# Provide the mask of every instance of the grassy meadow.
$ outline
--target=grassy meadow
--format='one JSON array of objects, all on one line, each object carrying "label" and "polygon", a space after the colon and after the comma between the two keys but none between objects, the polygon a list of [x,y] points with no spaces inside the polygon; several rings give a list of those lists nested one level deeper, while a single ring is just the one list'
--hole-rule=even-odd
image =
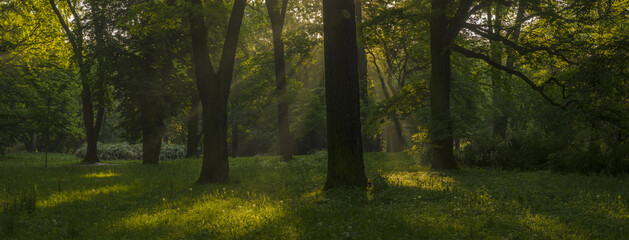
[{"label": "grassy meadow", "polygon": [[0,239],[629,239],[629,177],[588,176],[542,172],[522,172],[478,169],[465,169],[453,172],[430,172],[428,166],[420,165],[416,158],[403,154],[366,154],[366,170],[373,186],[367,191],[345,190],[321,191],[325,180],[325,153],[298,157],[294,162],[284,163],[272,155],[230,159],[231,184],[219,185],[194,185],[200,171],[201,159],[164,160],[157,166],[144,166],[138,161],[108,161],[103,166],[84,166],[73,155],[49,154],[49,167],[44,169],[43,154],[22,154],[0,155]]}]

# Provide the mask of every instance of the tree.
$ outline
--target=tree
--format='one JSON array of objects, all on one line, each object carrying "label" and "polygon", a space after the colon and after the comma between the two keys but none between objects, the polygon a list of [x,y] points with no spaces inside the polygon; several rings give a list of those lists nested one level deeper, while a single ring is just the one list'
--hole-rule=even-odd
[{"label": "tree", "polygon": [[[461,12],[467,12],[466,6],[459,6],[457,13],[454,18],[450,19],[447,16],[449,6],[452,1],[432,0],[431,5],[430,23],[431,71],[430,89],[431,117],[433,121],[431,124],[431,138],[434,145],[434,155],[431,164],[433,169],[457,169],[453,154],[453,146],[452,127],[450,111],[450,96],[451,66],[450,57],[451,51],[450,47],[461,28],[461,21],[465,21]],[[472,1],[462,0],[460,5],[471,5]]]},{"label": "tree", "polygon": [[[57,6],[54,0],[48,0],[72,47],[73,59],[79,71],[79,77],[81,84],[81,99],[83,120],[87,142],[87,151],[83,161],[87,163],[98,163],[97,146],[98,139],[105,113],[104,89],[105,85],[104,79],[100,78],[96,81],[90,80],[90,67],[89,63],[85,58],[85,54],[86,48],[84,36],[86,35],[86,30],[83,25],[84,18],[78,14],[77,5],[70,0],[66,1],[67,7],[71,14],[71,17],[64,16]],[[68,21],[73,20],[72,30]],[[96,104],[96,113],[94,108]],[[96,96],[92,95],[96,92]]]},{"label": "tree", "polygon": [[[230,16],[219,65],[216,72],[209,57],[207,35],[208,31],[205,25],[204,18],[200,11],[195,11],[191,14],[190,23],[190,35],[192,39],[193,59],[199,94],[203,108],[203,131],[204,135],[203,150],[203,163],[198,183],[216,183],[229,181],[229,167],[227,147],[227,107],[234,66],[236,50],[245,7],[247,0],[235,0]],[[204,9],[200,0],[191,0],[192,5],[200,9]]]},{"label": "tree", "polygon": [[288,117],[289,109],[289,103],[285,95],[287,91],[286,85],[286,71],[284,51],[284,44],[282,38],[282,34],[285,19],[288,0],[282,0],[281,5],[278,5],[278,0],[266,0],[266,5],[272,29],[275,66],[275,71],[277,98],[277,125],[279,137],[281,159],[284,161],[288,161],[292,160],[292,138],[290,133]]},{"label": "tree", "polygon": [[187,49],[183,44],[185,35],[179,22],[178,7],[171,2],[155,2],[150,1],[128,5],[122,11],[121,18],[117,20],[119,27],[118,31],[126,33],[117,36],[118,45],[115,50],[116,54],[111,55],[109,62],[116,62],[111,71],[116,72],[115,78],[116,93],[121,103],[119,108],[124,118],[123,127],[132,135],[141,132],[143,164],[158,164],[162,141],[166,128],[165,122],[180,112],[186,99],[185,93],[187,74],[186,68],[180,67],[187,64],[185,53]]},{"label": "tree", "polygon": [[325,189],[347,186],[365,188],[368,183],[364,169],[360,115],[360,100],[357,46],[355,12],[354,0],[323,0],[324,39],[325,72],[328,144],[328,171]]},{"label": "tree", "polygon": [[78,126],[79,121],[76,115],[78,111],[77,86],[69,62],[68,46],[63,39],[63,34],[58,31],[61,25],[56,21],[49,21],[56,18],[53,12],[49,10],[48,2],[26,0],[24,1],[13,1],[0,4],[0,35],[0,113],[0,154],[14,146],[17,141],[22,141],[27,151],[64,151],[75,148],[81,136],[81,130]]}]

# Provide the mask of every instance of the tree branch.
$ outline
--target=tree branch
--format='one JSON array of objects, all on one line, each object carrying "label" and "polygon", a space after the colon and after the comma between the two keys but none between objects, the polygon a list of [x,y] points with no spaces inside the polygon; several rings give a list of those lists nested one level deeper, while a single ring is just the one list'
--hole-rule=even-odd
[{"label": "tree branch", "polygon": [[73,33],[70,29],[63,16],[60,12],[55,3],[54,0],[49,0],[49,1],[54,12],[67,35],[72,46],[75,51],[79,48],[78,47],[76,39]]},{"label": "tree branch", "polygon": [[553,56],[559,57],[564,61],[568,63],[575,63],[563,55],[559,53],[561,49],[556,50],[546,47],[539,46],[533,47],[525,47],[518,44],[498,34],[496,34],[486,31],[481,30],[478,25],[466,23],[463,27],[479,35],[492,41],[502,42],[504,44],[512,48],[522,55],[539,51],[544,51]]},{"label": "tree branch", "polygon": [[578,102],[575,100],[568,101],[566,104],[561,104],[556,102],[551,98],[544,92],[544,86],[549,82],[555,82],[559,81],[556,78],[552,77],[546,81],[540,86],[536,85],[531,79],[521,72],[512,69],[502,65],[494,61],[489,57],[485,55],[471,51],[457,45],[453,45],[452,50],[460,53],[469,58],[473,58],[482,60],[491,66],[506,72],[513,75],[517,76],[523,80],[534,90],[541,94],[542,97],[548,101],[551,105],[556,106],[560,108],[565,110],[569,104]]}]

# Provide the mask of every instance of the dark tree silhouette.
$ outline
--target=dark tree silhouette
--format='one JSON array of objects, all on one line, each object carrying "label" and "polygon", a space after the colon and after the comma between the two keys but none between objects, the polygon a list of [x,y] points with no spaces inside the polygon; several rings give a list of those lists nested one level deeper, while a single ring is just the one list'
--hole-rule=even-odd
[{"label": "dark tree silhouette", "polygon": [[354,0],[323,0],[324,39],[325,69],[325,81],[327,112],[328,154],[328,166],[327,181],[324,189],[346,186],[357,187],[366,187],[368,183],[364,169],[362,145],[360,114],[358,62],[357,50],[355,12]]},{"label": "dark tree silhouette", "polygon": [[[217,183],[229,181],[229,167],[227,145],[227,107],[230,87],[233,75],[233,71],[238,40],[246,3],[246,0],[235,0],[229,21],[218,71],[215,71],[210,60],[208,46],[207,35],[208,31],[204,21],[204,17],[198,12],[193,13],[190,19],[191,23],[190,34],[192,39],[193,59],[199,94],[203,108],[203,131],[204,135],[203,150],[203,163],[198,183]],[[192,4],[200,9],[202,5],[201,0],[191,0]]]}]

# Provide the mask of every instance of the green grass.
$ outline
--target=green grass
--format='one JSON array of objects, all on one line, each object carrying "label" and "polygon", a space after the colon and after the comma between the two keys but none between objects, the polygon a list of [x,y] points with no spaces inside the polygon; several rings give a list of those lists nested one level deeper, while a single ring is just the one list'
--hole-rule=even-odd
[{"label": "green grass", "polygon": [[139,161],[108,161],[106,166],[83,166],[71,155],[49,154],[49,168],[43,168],[43,154],[11,154],[0,157],[0,239],[285,239],[596,239],[629,239],[629,178],[553,174],[546,172],[521,172],[475,169],[466,169],[456,172],[432,172],[405,154],[366,154],[366,170],[374,186],[367,192],[349,190],[321,191],[325,178],[325,155],[299,156],[295,162],[283,163],[276,157],[235,158],[230,161],[232,183],[221,185],[194,185],[202,164],[198,158],[160,162],[160,166],[142,166]]}]

